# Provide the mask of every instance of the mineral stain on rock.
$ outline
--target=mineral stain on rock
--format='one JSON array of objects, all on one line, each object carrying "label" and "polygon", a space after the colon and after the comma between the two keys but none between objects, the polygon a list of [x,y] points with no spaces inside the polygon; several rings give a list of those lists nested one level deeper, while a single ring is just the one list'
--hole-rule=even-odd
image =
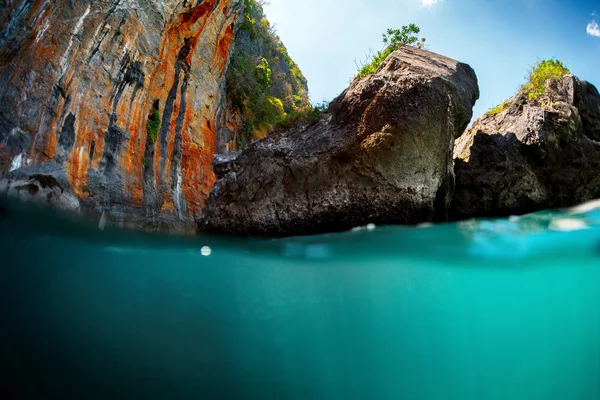
[{"label": "mineral stain on rock", "polygon": [[[222,83],[242,5],[239,0],[210,0],[191,2],[163,0],[98,2],[61,0],[38,2],[23,0],[8,3],[1,14],[7,16],[0,23],[0,174],[23,167],[39,165],[54,160],[65,172],[70,187],[82,203],[82,213],[94,216],[106,211],[109,223],[144,228],[163,227],[189,231],[215,180],[211,165],[216,141],[216,113],[223,89]],[[146,129],[148,114],[157,107],[162,119],[158,142],[149,142]]]},{"label": "mineral stain on rock", "polygon": [[[468,65],[419,48],[403,45],[378,66],[374,74],[355,79],[320,118],[297,124],[301,110],[310,110],[306,80],[265,18],[261,5],[254,0],[120,0],[108,1],[64,0],[48,1],[14,0],[0,7],[0,193],[56,207],[115,225],[152,230],[165,229],[190,232],[197,228],[228,234],[282,236],[343,230],[366,224],[413,224],[432,221],[520,214],[545,208],[571,206],[600,196],[600,95],[594,86],[571,75],[545,81],[546,101],[542,105],[520,92],[499,113],[484,115],[467,130],[479,92],[476,75]],[[289,115],[297,117],[276,128]]]}]

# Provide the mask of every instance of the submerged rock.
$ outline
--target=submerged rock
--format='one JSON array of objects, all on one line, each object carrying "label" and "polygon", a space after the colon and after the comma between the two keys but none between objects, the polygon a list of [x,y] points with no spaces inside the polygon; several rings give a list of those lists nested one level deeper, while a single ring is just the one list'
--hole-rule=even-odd
[{"label": "submerged rock", "polygon": [[452,205],[451,218],[504,216],[531,212],[547,208],[559,208],[571,206],[600,197],[600,142],[600,96],[595,86],[569,75],[557,80],[549,80],[546,84],[546,96],[534,101],[524,93],[519,93],[505,110],[495,115],[484,114],[456,143],[455,154],[456,189]]},{"label": "submerged rock", "polygon": [[274,135],[255,143],[225,164],[218,162],[220,179],[216,183],[208,199],[199,225],[200,229],[242,235],[281,236],[343,230],[370,223],[381,224],[407,224],[446,219],[454,187],[452,152],[454,141],[464,130],[472,117],[472,108],[479,95],[476,75],[469,66],[425,50],[404,46],[388,57],[375,74],[352,82],[349,88],[334,100],[330,108],[331,115],[324,117],[314,125]]}]

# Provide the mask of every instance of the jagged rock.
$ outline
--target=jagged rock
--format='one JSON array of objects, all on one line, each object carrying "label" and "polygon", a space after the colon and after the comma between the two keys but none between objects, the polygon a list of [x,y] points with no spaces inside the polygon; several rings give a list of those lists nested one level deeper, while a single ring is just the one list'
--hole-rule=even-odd
[{"label": "jagged rock", "polygon": [[228,172],[232,171],[235,161],[241,152],[236,152],[234,153],[215,154],[213,161],[213,168],[218,179],[223,178]]},{"label": "jagged rock", "polygon": [[467,132],[457,140],[454,153],[455,157],[456,189],[452,204],[451,217],[455,219],[478,217],[504,216],[526,213],[548,208],[559,208],[571,206],[600,197],[600,143],[596,142],[600,137],[600,96],[594,86],[587,82],[580,81],[571,74],[558,80],[549,80],[546,84],[547,95],[534,102],[524,93],[519,93],[512,101],[507,109],[496,115],[487,114],[475,122]]},{"label": "jagged rock", "polygon": [[331,105],[332,115],[305,129],[300,128],[281,134],[276,134],[253,144],[234,159],[227,162],[228,171],[215,185],[208,199],[199,225],[200,229],[244,235],[281,236],[343,230],[365,224],[410,224],[446,218],[454,186],[452,152],[454,140],[464,131],[472,116],[472,108],[479,95],[476,75],[469,66],[431,52],[410,47],[404,47],[390,55],[374,75],[355,80]]},{"label": "jagged rock", "polygon": [[49,206],[64,211],[77,214],[80,212],[80,204],[71,187],[68,178],[61,166],[56,161],[49,161],[49,162],[36,166],[25,167],[11,172],[0,179],[0,195],[27,202],[31,202],[36,204]]},{"label": "jagged rock", "polygon": [[[140,227],[140,222],[177,223],[194,228],[194,217],[202,208],[215,179],[211,164],[216,148],[217,114],[224,88],[224,77],[229,60],[231,47],[242,10],[241,0],[182,1],[178,0],[64,0],[46,1],[12,0],[0,6],[0,175],[19,168],[38,165],[54,160],[62,166],[74,193],[87,213],[106,212],[109,222],[124,223],[129,219],[132,227]],[[147,127],[152,121],[157,126],[150,133]]]}]

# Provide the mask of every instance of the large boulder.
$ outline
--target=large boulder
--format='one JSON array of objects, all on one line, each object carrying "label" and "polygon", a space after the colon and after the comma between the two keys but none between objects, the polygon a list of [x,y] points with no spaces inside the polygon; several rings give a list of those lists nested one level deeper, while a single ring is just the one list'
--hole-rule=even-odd
[{"label": "large boulder", "polygon": [[519,93],[505,110],[495,115],[487,114],[474,123],[472,127],[457,140],[455,150],[456,189],[452,205],[451,218],[456,219],[475,217],[506,216],[526,213],[548,208],[559,208],[571,206],[600,197],[600,141],[600,96],[594,86],[569,74],[560,79],[548,80],[546,84],[546,95],[533,101],[526,93]]},{"label": "large boulder", "polygon": [[282,236],[342,230],[365,224],[407,224],[446,219],[454,187],[452,152],[454,140],[465,130],[472,116],[472,108],[479,95],[477,80],[474,71],[467,65],[422,49],[404,47],[389,56],[374,75],[357,79],[332,103],[329,114],[313,125],[274,135],[255,143],[235,157],[217,158],[215,168],[220,176],[207,201],[198,227],[203,230],[242,235]]}]

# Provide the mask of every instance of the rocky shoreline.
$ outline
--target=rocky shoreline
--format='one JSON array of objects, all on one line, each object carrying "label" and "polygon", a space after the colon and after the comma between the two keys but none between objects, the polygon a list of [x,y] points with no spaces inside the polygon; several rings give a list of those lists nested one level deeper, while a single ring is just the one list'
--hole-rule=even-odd
[{"label": "rocky shoreline", "polygon": [[[219,150],[234,148],[231,124],[223,117],[225,78],[237,29],[241,24],[243,8],[239,0],[201,2],[195,6],[175,1],[148,1],[144,10],[131,10],[117,1],[114,6],[63,0],[41,4],[18,1],[0,12],[0,50],[0,195],[53,207],[94,220],[102,218],[110,225],[136,229],[186,232],[203,231],[229,234],[274,237],[340,231],[367,224],[409,224],[522,214],[549,208],[567,207],[600,197],[600,95],[593,85],[569,74],[546,81],[542,97],[536,99],[521,91],[496,112],[484,114],[467,130],[479,92],[475,71],[468,65],[417,47],[404,46],[392,53],[371,76],[357,77],[318,120],[262,138],[237,153],[215,154]],[[72,27],[55,23],[56,7],[64,7],[64,16],[75,21]]]},{"label": "rocky shoreline", "polygon": [[[309,128],[291,131],[256,143],[236,156],[215,157],[215,169],[219,177],[204,209],[198,229],[240,235],[283,236],[344,230],[366,224],[412,224],[484,217],[506,217],[552,208],[570,207],[600,197],[600,96],[594,86],[571,75],[547,81],[544,98],[533,100],[525,93],[520,93],[497,114],[484,114],[465,132],[472,107],[479,94],[475,75],[468,66],[424,50],[406,47],[392,54],[374,75],[355,81],[331,106],[331,115]],[[431,91],[438,80],[444,82],[445,94],[436,98]]]}]

